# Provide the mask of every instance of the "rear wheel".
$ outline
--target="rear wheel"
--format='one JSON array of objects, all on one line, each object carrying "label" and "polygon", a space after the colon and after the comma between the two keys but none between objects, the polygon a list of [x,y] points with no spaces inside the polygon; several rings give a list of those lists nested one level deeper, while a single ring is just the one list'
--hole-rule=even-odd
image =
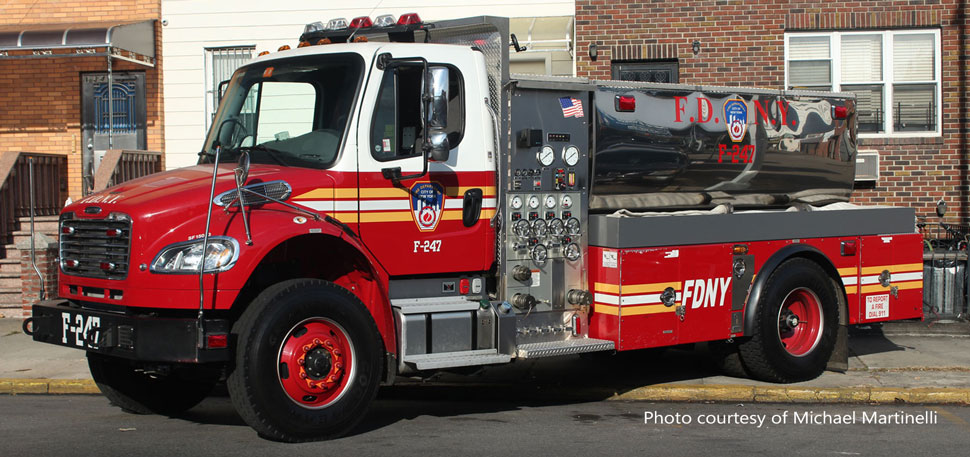
[{"label": "rear wheel", "polygon": [[264,437],[281,441],[303,441],[334,438],[346,433],[361,419],[377,391],[383,368],[383,353],[381,339],[371,315],[360,301],[346,289],[326,281],[299,278],[272,286],[258,296],[235,324],[233,330],[237,342],[235,367],[228,380],[229,392],[236,409],[246,422]]},{"label": "rear wheel", "polygon": [[754,332],[751,338],[739,344],[739,354],[745,370],[754,377],[771,382],[794,382],[815,378],[822,373],[831,355],[836,340],[838,323],[838,305],[837,292],[825,272],[815,263],[807,259],[797,258],[782,263],[770,276],[763,292],[763,298],[757,311]]},{"label": "rear wheel", "polygon": [[93,378],[100,390],[111,403],[125,411],[136,414],[154,414],[174,415],[184,412],[201,402],[212,390],[218,379],[218,371],[195,366],[180,366],[168,367],[168,373],[150,372],[127,360],[88,352],[87,357],[90,370]]}]

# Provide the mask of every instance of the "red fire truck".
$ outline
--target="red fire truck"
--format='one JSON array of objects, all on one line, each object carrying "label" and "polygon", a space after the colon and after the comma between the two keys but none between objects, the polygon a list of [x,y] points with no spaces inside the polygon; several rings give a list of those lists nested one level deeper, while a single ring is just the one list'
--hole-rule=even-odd
[{"label": "red fire truck", "polygon": [[330,438],[346,432],[360,419],[381,384],[391,384],[397,376],[506,363],[519,359],[708,342],[728,372],[781,383],[809,379],[828,368],[847,368],[846,325],[922,317],[922,258],[913,209],[848,205],[857,153],[855,100],[846,94],[509,75],[509,51],[521,51],[504,18],[482,17],[431,23],[406,15],[308,24],[298,48],[261,56],[238,70],[229,82],[196,166],[161,173],[116,186],[68,205],[60,217],[59,299],[34,305],[31,332],[35,340],[86,350],[93,378],[111,402],[130,412],[173,414],[192,407],[223,379],[239,414],[264,437],[288,441]]}]

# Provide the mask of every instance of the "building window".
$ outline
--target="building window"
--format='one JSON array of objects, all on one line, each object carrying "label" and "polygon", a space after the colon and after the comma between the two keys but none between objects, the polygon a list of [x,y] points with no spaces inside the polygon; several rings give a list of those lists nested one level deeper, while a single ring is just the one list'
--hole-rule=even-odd
[{"label": "building window", "polygon": [[225,88],[221,83],[230,79],[235,70],[252,59],[256,46],[235,46],[231,47],[205,48],[206,104],[206,130],[208,130],[208,125],[214,117],[220,101],[222,92]]},{"label": "building window", "polygon": [[857,96],[858,129],[861,134],[908,136],[940,135],[941,83],[940,31],[936,30],[889,30],[883,31],[807,33],[786,33],[786,87],[793,89],[852,92]]},{"label": "building window", "polygon": [[677,61],[631,61],[629,62],[612,62],[612,79],[617,80],[645,82],[666,83],[679,83],[679,70]]}]

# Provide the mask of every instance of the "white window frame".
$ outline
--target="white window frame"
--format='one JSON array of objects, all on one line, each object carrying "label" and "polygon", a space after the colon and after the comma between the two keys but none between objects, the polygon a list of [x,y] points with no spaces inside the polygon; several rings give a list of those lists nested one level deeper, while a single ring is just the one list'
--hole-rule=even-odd
[{"label": "white window frame", "polygon": [[[885,132],[859,132],[859,138],[904,138],[937,137],[942,136],[943,113],[942,84],[942,60],[941,35],[939,27],[925,29],[832,31],[828,32],[786,32],[784,38],[785,88],[790,87],[788,69],[790,42],[790,37],[828,37],[830,50],[832,91],[837,92],[841,91],[841,37],[852,35],[879,35],[882,39],[882,81],[845,83],[850,85],[883,84],[883,117]],[[934,38],[934,81],[920,82],[908,82],[904,84],[926,84],[931,83],[936,85],[936,130],[920,132],[894,132],[894,114],[892,108],[894,79],[893,70],[893,47],[895,35],[932,34]]]}]

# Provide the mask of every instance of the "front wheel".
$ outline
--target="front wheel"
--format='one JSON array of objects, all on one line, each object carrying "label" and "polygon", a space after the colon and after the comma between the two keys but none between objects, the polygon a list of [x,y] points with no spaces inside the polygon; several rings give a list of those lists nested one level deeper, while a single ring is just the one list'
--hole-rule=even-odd
[{"label": "front wheel", "polygon": [[832,353],[836,340],[839,317],[837,292],[825,272],[815,263],[807,259],[797,258],[782,263],[768,278],[756,316],[754,332],[751,337],[739,344],[739,354],[744,367],[753,377],[772,382],[794,382],[815,378],[822,373]]},{"label": "front wheel", "polygon": [[227,383],[232,400],[241,417],[263,437],[281,441],[303,441],[334,438],[345,434],[362,418],[377,391],[383,368],[383,355],[381,339],[371,315],[357,297],[334,283],[310,279],[299,279],[284,282],[268,288],[253,301],[233,327],[236,343],[236,363]]}]

